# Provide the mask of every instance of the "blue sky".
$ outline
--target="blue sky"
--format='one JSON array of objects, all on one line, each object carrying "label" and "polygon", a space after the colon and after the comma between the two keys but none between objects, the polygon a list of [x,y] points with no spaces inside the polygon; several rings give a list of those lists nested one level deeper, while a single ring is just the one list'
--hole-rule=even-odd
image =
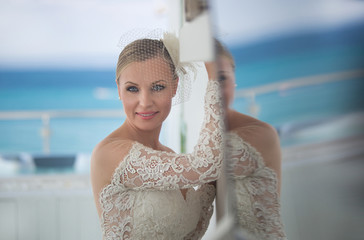
[{"label": "blue sky", "polygon": [[[113,69],[120,49],[116,48],[121,34],[135,27],[160,28],[167,28],[170,15],[174,13],[170,8],[172,0],[0,0],[0,31],[1,35],[0,54],[0,67],[22,68],[63,66],[68,67],[109,68]],[[346,0],[259,0],[255,1],[229,0],[212,0],[213,6],[213,23],[220,38],[230,43],[238,43],[250,42],[260,38],[272,36],[290,31],[310,30],[315,28],[335,26],[360,19],[364,19],[364,1]]]}]

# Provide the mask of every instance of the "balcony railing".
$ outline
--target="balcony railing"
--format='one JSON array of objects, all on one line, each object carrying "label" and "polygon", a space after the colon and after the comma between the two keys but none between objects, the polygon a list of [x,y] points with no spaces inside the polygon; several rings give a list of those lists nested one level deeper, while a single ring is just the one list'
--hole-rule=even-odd
[{"label": "balcony railing", "polygon": [[[251,88],[238,89],[235,94],[236,98],[245,98],[249,99],[249,113],[254,116],[257,116],[259,108],[255,101],[256,96],[268,93],[296,88],[321,84],[338,81],[351,80],[357,78],[364,77],[364,69],[358,69],[356,70],[339,72],[312,76],[292,79],[288,80]],[[23,120],[40,119],[42,122],[42,126],[41,133],[43,141],[43,153],[50,153],[50,123],[51,119],[68,118],[116,118],[125,117],[122,110],[50,110],[48,111],[12,111],[0,112],[0,120]]]},{"label": "balcony railing", "polygon": [[364,77],[364,69],[358,69],[356,70],[331,73],[311,76],[291,79],[261,86],[236,90],[235,97],[238,98],[245,98],[249,99],[249,113],[254,116],[257,116],[259,111],[259,106],[257,105],[255,100],[256,96],[269,93],[308,86],[318,85],[331,82],[335,82],[339,81],[350,80],[357,78]]},{"label": "balcony railing", "polygon": [[70,118],[119,118],[124,116],[123,110],[50,110],[48,111],[12,111],[0,112],[0,120],[24,120],[41,119],[42,123],[41,133],[43,141],[43,153],[50,153],[50,132],[51,134],[50,123],[51,119]]}]

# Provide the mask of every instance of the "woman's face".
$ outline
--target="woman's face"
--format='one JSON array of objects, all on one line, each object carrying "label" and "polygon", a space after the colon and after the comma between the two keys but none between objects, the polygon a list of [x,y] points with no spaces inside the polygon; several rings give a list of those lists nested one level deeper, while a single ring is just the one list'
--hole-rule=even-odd
[{"label": "woman's face", "polygon": [[229,58],[224,56],[220,56],[218,60],[219,61],[218,68],[218,76],[219,80],[222,84],[223,92],[224,97],[226,106],[227,107],[231,105],[234,99],[235,85],[236,87],[235,80],[235,75],[233,67]]},{"label": "woman's face", "polygon": [[119,77],[118,88],[119,95],[124,107],[128,122],[138,129],[143,130],[150,131],[161,127],[162,123],[167,117],[170,111],[172,98],[175,94],[177,86],[177,79],[173,80],[173,76],[170,68],[166,62],[160,58],[155,58],[144,61],[131,63],[122,71]]}]

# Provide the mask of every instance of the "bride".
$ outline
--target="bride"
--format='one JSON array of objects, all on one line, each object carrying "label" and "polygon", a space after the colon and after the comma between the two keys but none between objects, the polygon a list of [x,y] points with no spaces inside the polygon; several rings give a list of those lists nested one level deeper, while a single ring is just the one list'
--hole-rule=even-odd
[{"label": "bride", "polygon": [[280,213],[280,200],[281,162],[280,142],[276,131],[271,125],[249,116],[238,112],[230,107],[234,97],[235,85],[235,63],[231,54],[220,42],[216,40],[217,71],[212,68],[207,68],[210,78],[218,78],[221,83],[224,101],[224,106],[226,117],[226,126],[227,130],[226,137],[226,143],[228,164],[230,167],[230,175],[233,181],[236,205],[235,210],[239,226],[249,234],[252,235],[252,239],[286,239]]},{"label": "bride", "polygon": [[162,125],[171,110],[172,100],[178,89],[178,84],[194,71],[188,71],[188,65],[183,66],[178,59],[178,41],[171,34],[165,34],[162,39],[145,38],[136,40],[126,46],[120,54],[116,71],[116,83],[126,116],[125,122],[96,146],[92,153],[91,168],[91,178],[96,205],[100,220],[104,239],[200,239],[206,230],[213,211],[212,203],[215,196],[215,187],[210,183],[218,178],[223,156],[223,141],[224,127],[222,103],[218,80],[209,80],[205,97],[204,116],[204,121],[197,144],[191,154],[177,154],[159,142],[159,137]]}]

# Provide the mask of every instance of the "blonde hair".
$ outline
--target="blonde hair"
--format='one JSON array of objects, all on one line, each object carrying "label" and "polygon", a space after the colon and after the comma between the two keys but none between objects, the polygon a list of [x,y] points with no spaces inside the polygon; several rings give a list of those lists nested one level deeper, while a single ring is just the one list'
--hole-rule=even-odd
[{"label": "blonde hair", "polygon": [[215,45],[216,53],[217,57],[223,56],[228,58],[234,70],[235,70],[235,62],[233,57],[229,50],[222,44],[219,40],[215,39]]},{"label": "blonde hair", "polygon": [[149,39],[139,39],[127,45],[122,51],[119,56],[119,57],[116,69],[116,79],[119,83],[119,77],[122,71],[130,64],[134,62],[140,62],[159,57],[163,59],[167,63],[171,70],[173,76],[173,80],[177,78],[176,69],[171,57],[163,42],[161,40]]}]

